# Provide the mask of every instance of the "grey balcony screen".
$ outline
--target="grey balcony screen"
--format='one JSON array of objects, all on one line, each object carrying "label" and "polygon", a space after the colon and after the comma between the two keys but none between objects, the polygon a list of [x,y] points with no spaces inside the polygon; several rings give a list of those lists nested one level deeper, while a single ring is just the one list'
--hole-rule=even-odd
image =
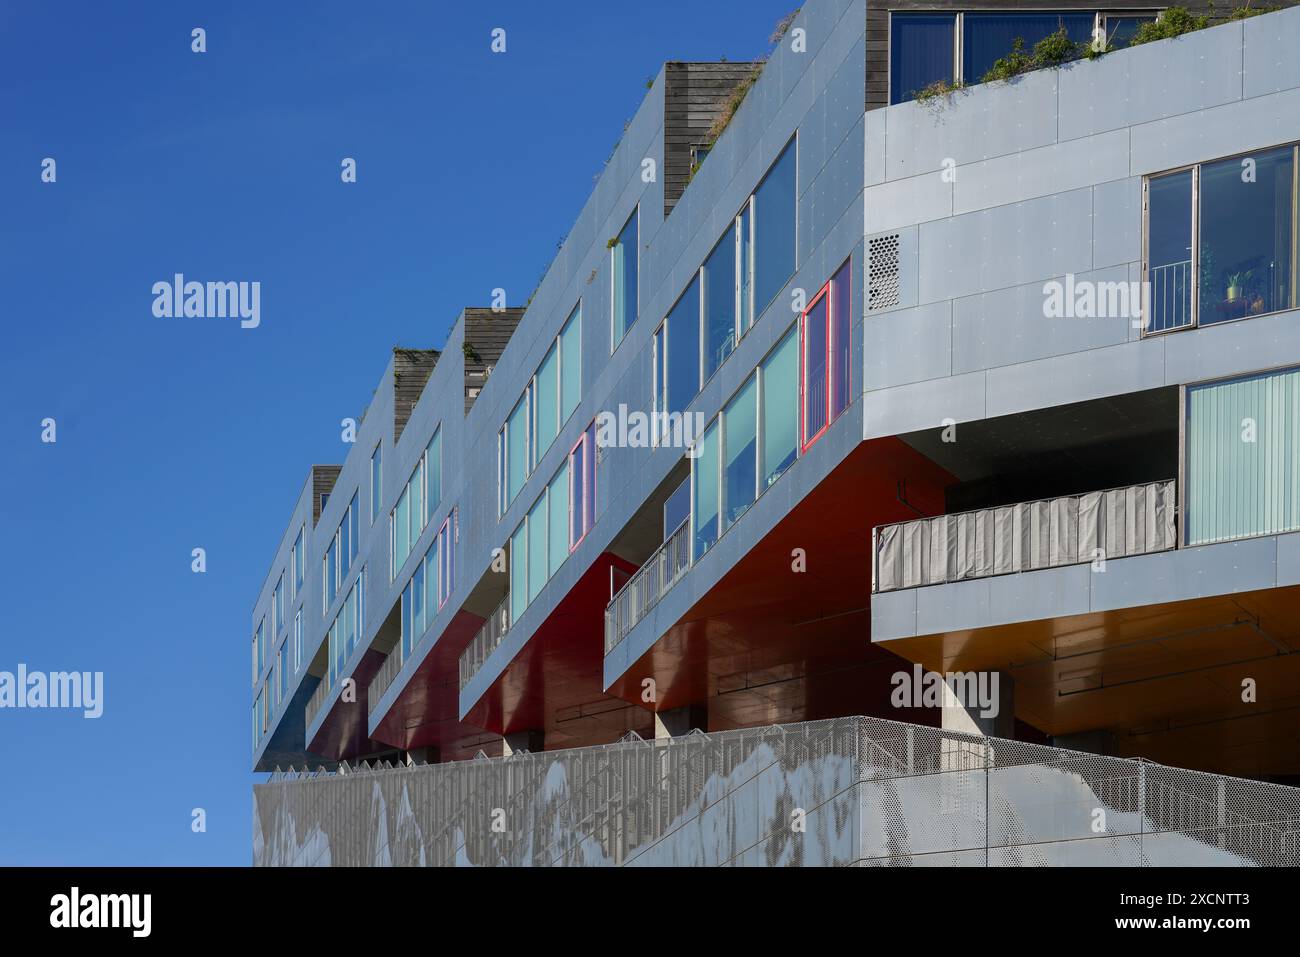
[{"label": "grey balcony screen", "polygon": [[936,517],[880,527],[876,531],[873,591],[879,592],[1136,555],[1173,548],[1176,544],[1175,481],[1158,482]]}]

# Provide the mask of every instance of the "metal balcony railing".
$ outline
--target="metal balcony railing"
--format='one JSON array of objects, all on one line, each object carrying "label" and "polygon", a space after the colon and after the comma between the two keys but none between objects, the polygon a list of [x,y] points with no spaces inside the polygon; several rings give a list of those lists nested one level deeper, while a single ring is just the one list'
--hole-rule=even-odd
[{"label": "metal balcony railing", "polygon": [[1160,332],[1189,325],[1192,321],[1192,264],[1190,260],[1149,267],[1148,274],[1150,286],[1150,303],[1151,313],[1147,321],[1147,332]]},{"label": "metal balcony railing", "polygon": [[1175,481],[1158,482],[934,517],[878,527],[873,532],[872,590],[876,593],[1163,551],[1177,546]]},{"label": "metal balcony railing", "polygon": [[463,690],[477,673],[491,654],[501,643],[510,628],[510,597],[508,592],[498,607],[483,624],[478,632],[462,653],[459,660],[459,687]]},{"label": "metal balcony railing", "polygon": [[323,677],[306,705],[305,714],[306,727],[310,727],[329,694],[331,689],[327,679]]},{"label": "metal balcony railing", "polygon": [[403,666],[402,647],[400,639],[381,666],[368,687],[368,712],[373,713],[378,703],[397,676]]},{"label": "metal balcony railing", "polygon": [[657,603],[691,566],[689,516],[629,579],[610,601],[605,612],[605,653],[607,654],[620,643],[638,622],[642,620]]}]

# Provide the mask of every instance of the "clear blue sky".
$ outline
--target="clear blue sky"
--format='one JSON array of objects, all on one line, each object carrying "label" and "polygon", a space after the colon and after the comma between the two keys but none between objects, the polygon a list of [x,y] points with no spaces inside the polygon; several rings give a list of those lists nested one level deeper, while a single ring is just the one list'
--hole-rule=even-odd
[{"label": "clear blue sky", "polygon": [[[543,273],[662,60],[755,57],[792,0],[699,0],[461,3],[41,2],[0,6],[0,282],[4,334],[0,351],[0,422],[5,460],[0,470],[0,669],[104,671],[106,712],[96,721],[72,712],[0,710],[0,864],[247,864],[251,858],[249,633],[251,606],[310,463],[342,461],[339,421],[365,408],[394,344],[437,348],[463,305],[486,305],[493,286],[521,303]],[[200,280],[260,280],[262,327],[246,332],[231,320],[155,319],[150,286],[179,272]],[[340,183],[340,160],[358,161],[358,184]],[[490,30],[507,29],[507,54],[490,53]],[[192,54],[190,30],[206,28],[208,52]],[[189,570],[194,547],[207,549],[207,574]],[[57,183],[39,180],[44,157],[57,160]],[[190,832],[194,807],[207,810],[207,833]],[[57,444],[40,442],[45,417],[57,420]]]}]

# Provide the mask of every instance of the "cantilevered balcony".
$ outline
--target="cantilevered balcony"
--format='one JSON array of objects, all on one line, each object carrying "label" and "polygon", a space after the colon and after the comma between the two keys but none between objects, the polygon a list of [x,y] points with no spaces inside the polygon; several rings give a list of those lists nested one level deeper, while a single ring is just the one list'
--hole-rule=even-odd
[{"label": "cantilevered balcony", "polygon": [[369,712],[373,714],[379,702],[402,668],[403,660],[401,643],[399,642],[387,656],[369,685],[368,696]]},{"label": "cantilevered balcony", "polygon": [[459,661],[459,687],[463,690],[478,672],[491,654],[501,643],[510,628],[510,600],[508,592],[497,608],[487,619],[461,655]]},{"label": "cantilevered balcony", "polygon": [[876,593],[1151,553],[1175,548],[1177,540],[1175,481],[1169,480],[877,526],[873,533],[872,591]]},{"label": "cantilevered balcony", "polygon": [[686,572],[691,564],[689,517],[679,525],[650,557],[626,582],[610,601],[605,611],[605,654],[616,647]]},{"label": "cantilevered balcony", "polygon": [[331,688],[327,680],[322,679],[313,693],[306,706],[305,713],[305,727],[311,727],[322,706],[329,695]]}]

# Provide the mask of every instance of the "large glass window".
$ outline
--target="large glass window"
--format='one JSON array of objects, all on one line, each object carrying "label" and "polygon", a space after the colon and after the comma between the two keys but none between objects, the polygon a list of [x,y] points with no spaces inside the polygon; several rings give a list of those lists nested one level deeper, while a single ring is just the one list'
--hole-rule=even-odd
[{"label": "large glass window", "polygon": [[560,422],[559,399],[559,342],[552,344],[538,369],[535,379],[534,395],[536,404],[535,415],[536,454],[535,461],[539,461],[548,449],[558,433]]},{"label": "large glass window", "polygon": [[798,445],[798,332],[793,326],[761,365],[762,391],[761,425],[763,458],[761,474],[764,488],[771,485],[796,460]]},{"label": "large glass window", "polygon": [[454,516],[449,516],[439,531],[436,542],[438,558],[439,587],[438,594],[438,607],[440,610],[449,598],[455,587],[455,531]]},{"label": "large glass window", "polygon": [[528,397],[525,393],[508,416],[505,428],[505,463],[507,479],[503,511],[514,499],[522,488],[528,473]]},{"label": "large glass window", "polygon": [[755,500],[757,491],[757,379],[752,375],[723,411],[725,461],[724,468],[724,529],[732,524]]},{"label": "large glass window", "polygon": [[300,609],[295,612],[293,632],[294,656],[294,669],[295,673],[301,669],[303,658],[303,639],[302,610]]},{"label": "large glass window", "polygon": [[796,141],[792,138],[756,190],[754,196],[755,287],[756,315],[760,315],[795,272],[796,212]]},{"label": "large glass window", "polygon": [[547,495],[543,493],[528,513],[527,519],[528,531],[528,600],[530,604],[540,592],[548,577],[548,563],[546,527],[547,521],[546,501]]},{"label": "large glass window", "polygon": [[560,334],[560,374],[561,378],[560,395],[560,423],[566,422],[576,409],[581,397],[582,370],[581,353],[581,306],[579,305],[570,316]]},{"label": "large glass window", "polygon": [[1282,310],[1292,306],[1292,254],[1294,219],[1294,147],[1285,147],[1202,165],[1199,183],[1199,225],[1200,323],[1205,324]]},{"label": "large glass window", "polygon": [[571,451],[568,463],[568,473],[570,481],[570,523],[568,539],[570,552],[575,549],[593,525],[595,516],[595,423],[589,425]]},{"label": "large glass window", "polygon": [[733,226],[715,246],[703,265],[704,335],[704,357],[703,379],[707,381],[735,347],[738,335],[736,324],[737,289],[736,284],[736,244]]},{"label": "large glass window", "polygon": [[951,13],[906,13],[892,12],[891,17],[890,58],[890,103],[894,104],[910,100],[920,91],[939,81],[951,83],[954,72],[956,15]]},{"label": "large glass window", "polygon": [[255,640],[256,658],[255,681],[259,679],[265,667],[265,652],[266,646],[265,617],[259,623],[256,633]]},{"label": "large glass window", "polygon": [[719,510],[719,449],[718,424],[716,418],[706,430],[699,443],[699,453],[693,464],[692,478],[693,518],[692,532],[693,554],[697,558],[717,541],[719,534],[718,526]]},{"label": "large glass window", "polygon": [[1287,370],[1188,388],[1186,443],[1186,488],[1184,494],[1186,544],[1193,545],[1296,531],[1300,522],[1300,369]]},{"label": "large glass window", "polygon": [[569,525],[570,505],[569,466],[566,458],[549,485],[547,490],[548,510],[548,527],[549,575],[554,575],[569,553]]},{"label": "large glass window", "polygon": [[1150,291],[1150,313],[1146,328],[1154,333],[1191,324],[1193,317],[1191,305],[1192,285],[1193,170],[1185,170],[1171,175],[1151,178],[1148,184],[1148,279]]},{"label": "large glass window", "polygon": [[755,318],[753,281],[754,271],[754,252],[752,202],[747,202],[736,219],[737,255],[739,274],[739,304],[742,333],[752,327]]},{"label": "large glass window", "polygon": [[442,489],[442,449],[440,426],[435,432],[426,449],[425,456],[426,481],[427,485],[426,508],[424,519],[426,525],[441,501]]},{"label": "large glass window", "polygon": [[282,573],[273,591],[271,606],[271,623],[270,635],[273,639],[278,636],[280,631],[284,624],[284,577]]},{"label": "large glass window", "polygon": [[404,489],[400,496],[392,514],[393,530],[393,558],[391,575],[393,578],[403,565],[410,551],[410,514],[409,489]]},{"label": "large glass window", "polygon": [[657,372],[659,385],[656,411],[662,413],[683,413],[700,389],[699,294],[698,277],[691,281],[685,292],[672,309],[656,336],[665,339],[658,351],[663,359]]},{"label": "large glass window", "polygon": [[280,647],[278,661],[278,700],[282,701],[287,696],[289,684],[289,644],[287,640]]},{"label": "large glass window", "polygon": [[634,210],[611,249],[612,297],[612,348],[616,348],[638,316],[638,210]]},{"label": "large glass window", "polygon": [[1146,331],[1159,332],[1195,324],[1205,325],[1290,309],[1295,306],[1296,146],[1285,146],[1212,162],[1147,179],[1146,255],[1150,305]]},{"label": "large glass window", "polygon": [[1119,49],[1129,46],[1133,38],[1143,24],[1156,21],[1156,16],[1152,15],[1123,16],[1107,15],[1102,18],[1102,28],[1107,46],[1114,49]]},{"label": "large glass window", "polygon": [[301,593],[304,581],[305,567],[305,525],[297,535],[293,549],[293,563],[294,597]]},{"label": "large glass window", "polygon": [[962,77],[965,84],[978,84],[995,62],[1012,51],[1017,39],[1023,40],[1025,52],[1031,52],[1037,42],[1064,27],[1070,39],[1077,43],[1090,42],[1093,38],[1096,17],[1094,13],[1066,12],[968,12],[963,14],[962,58]]},{"label": "large glass window", "polygon": [[529,600],[527,588],[528,580],[527,521],[525,520],[519,526],[511,538],[510,547],[510,622],[516,622],[526,609]]}]

